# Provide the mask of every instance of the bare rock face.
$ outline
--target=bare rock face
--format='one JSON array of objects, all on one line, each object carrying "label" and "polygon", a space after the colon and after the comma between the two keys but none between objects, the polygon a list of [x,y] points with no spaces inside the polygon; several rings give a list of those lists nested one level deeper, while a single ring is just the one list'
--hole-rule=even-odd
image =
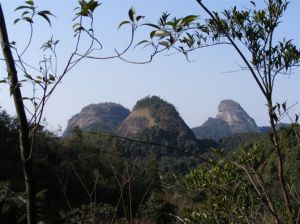
[{"label": "bare rock face", "polygon": [[224,100],[222,101],[221,101],[218,107],[218,111],[219,111],[216,117],[216,119],[218,119],[222,120],[228,124],[233,134],[234,133],[239,133],[244,132],[257,131],[258,128],[256,124],[254,119],[250,117],[238,103],[232,100]]},{"label": "bare rock face", "polygon": [[129,115],[130,111],[121,105],[113,103],[100,103],[98,104],[91,104],[83,108],[80,113],[75,115],[68,121],[68,125],[63,134],[63,138],[64,137],[70,136],[74,127],[77,126],[83,131],[103,131],[113,133],[116,131],[122,121]]},{"label": "bare rock face", "polygon": [[140,132],[140,131],[150,127],[156,125],[156,123],[149,110],[145,108],[140,108],[142,109],[136,109],[130,113],[130,114],[121,124],[121,125],[118,130],[118,134],[122,136],[133,137]]},{"label": "bare rock face", "polygon": [[244,109],[236,102],[232,100],[222,100],[218,107],[218,112],[215,118],[210,118],[200,126],[192,129],[195,135],[200,139],[207,138],[218,140],[224,137],[234,134],[248,132],[255,132],[260,131],[256,124],[254,119],[250,117]]}]

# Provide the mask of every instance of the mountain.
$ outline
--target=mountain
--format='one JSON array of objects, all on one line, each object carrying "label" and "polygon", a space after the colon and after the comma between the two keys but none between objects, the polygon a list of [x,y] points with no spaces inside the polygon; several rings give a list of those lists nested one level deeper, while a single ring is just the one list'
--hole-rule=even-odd
[{"label": "mountain", "polygon": [[[150,130],[155,130],[158,132],[165,132],[165,137],[174,142],[177,142],[179,138],[186,138],[187,141],[197,141],[196,137],[180,116],[179,114],[173,105],[156,96],[149,96],[142,99],[137,102],[129,116],[122,122],[118,130],[119,135],[133,138],[140,137],[144,133]],[[160,141],[161,136],[157,135],[147,136],[155,139],[154,140]]]},{"label": "mountain", "polygon": [[108,102],[107,103],[91,104],[83,108],[79,113],[75,115],[70,119],[69,119],[67,127],[63,133],[63,137],[70,136],[74,127],[77,126],[83,131],[103,131],[113,133],[117,130],[121,122],[129,115],[130,111],[126,108],[119,104]]},{"label": "mountain", "polygon": [[138,143],[134,145],[130,144],[122,147],[124,151],[127,151],[127,157],[143,159],[150,155],[154,156],[155,160],[159,163],[159,167],[167,170],[171,167],[182,171],[199,164],[199,160],[190,154],[181,152],[180,150],[199,155],[205,152],[215,142],[209,141],[202,141],[197,139],[192,131],[186,124],[180,116],[175,107],[171,104],[156,96],[149,97],[149,96],[138,101],[130,114],[121,124],[118,130],[118,135],[123,136],[141,141],[155,143],[178,148],[179,150],[172,149],[155,145],[140,144]]},{"label": "mountain", "polygon": [[211,139],[218,140],[222,138],[233,134],[249,132],[255,132],[260,131],[256,124],[254,119],[250,117],[244,109],[236,102],[232,100],[222,100],[218,107],[218,112],[215,118],[210,118],[200,126],[192,129],[197,138],[202,139],[206,138]]}]

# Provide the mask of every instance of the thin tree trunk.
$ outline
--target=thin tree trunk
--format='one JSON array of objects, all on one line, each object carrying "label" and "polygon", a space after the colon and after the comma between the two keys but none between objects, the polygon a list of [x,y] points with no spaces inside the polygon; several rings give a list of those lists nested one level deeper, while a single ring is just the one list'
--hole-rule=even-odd
[{"label": "thin tree trunk", "polygon": [[275,149],[275,151],[277,162],[277,167],[278,177],[280,184],[281,189],[284,200],[285,205],[289,216],[289,220],[291,224],[292,223],[291,219],[292,217],[291,216],[292,212],[291,211],[289,199],[287,190],[286,186],[286,182],[284,176],[283,169],[284,171],[282,155],[281,149],[279,143],[278,134],[276,128],[275,122],[273,117],[273,113],[272,100],[270,99],[268,100],[269,114],[270,122],[272,134],[272,138],[271,140]]},{"label": "thin tree trunk", "polygon": [[0,2],[0,39],[3,55],[5,59],[7,69],[8,77],[10,84],[11,95],[13,96],[17,117],[18,118],[19,132],[20,153],[23,169],[25,186],[26,190],[26,208],[27,224],[36,224],[36,202],[34,185],[33,181],[33,177],[32,162],[30,140],[29,133],[30,131],[28,121],[26,115],[21,92],[14,60],[10,47],[5,21],[5,20]]}]

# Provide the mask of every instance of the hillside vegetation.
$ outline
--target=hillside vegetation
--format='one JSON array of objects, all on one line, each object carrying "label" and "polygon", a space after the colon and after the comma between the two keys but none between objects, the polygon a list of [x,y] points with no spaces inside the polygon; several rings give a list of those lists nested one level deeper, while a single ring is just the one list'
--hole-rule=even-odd
[{"label": "hillside vegetation", "polygon": [[[176,216],[184,218],[193,223],[216,223],[209,219],[213,217],[228,223],[232,220],[238,220],[238,223],[247,223],[246,216],[256,223],[261,219],[253,214],[264,212],[255,192],[244,175],[232,161],[259,167],[265,160],[264,168],[270,190],[276,193],[278,184],[274,174],[275,158],[271,155],[272,149],[268,134],[244,134],[232,136],[221,140],[219,145],[214,147],[227,150],[227,155],[218,154],[216,150],[207,154],[218,166],[213,166],[196,160],[192,163],[191,156],[182,152],[178,154],[172,149],[139,143],[133,143],[129,141],[90,133],[75,129],[70,137],[62,139],[40,126],[38,133],[35,154],[36,158],[35,162],[36,170],[35,175],[38,193],[38,211],[39,219],[51,223],[93,223],[87,220],[97,219],[97,223],[125,223],[134,220],[138,223],[176,223]],[[21,169],[18,156],[17,133],[17,124],[15,119],[8,115],[4,110],[0,112],[0,223],[23,223],[25,210]],[[298,126],[294,126],[281,129],[280,134],[281,143],[284,150],[286,173],[293,189],[299,189],[300,155],[298,137],[300,130]],[[148,135],[153,134],[155,140],[171,144],[177,142],[168,142],[170,136],[161,131],[153,131],[158,129],[150,129]],[[202,155],[199,150],[198,145],[192,152],[196,155]],[[171,115],[179,115],[172,111]]]}]

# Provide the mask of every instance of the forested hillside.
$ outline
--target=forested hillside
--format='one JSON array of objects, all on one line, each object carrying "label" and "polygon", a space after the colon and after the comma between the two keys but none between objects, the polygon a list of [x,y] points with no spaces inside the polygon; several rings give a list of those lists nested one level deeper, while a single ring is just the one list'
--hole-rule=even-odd
[{"label": "forested hillside", "polygon": [[[220,140],[220,145],[215,147],[227,151],[226,155],[220,155],[214,150],[207,155],[212,163],[220,164],[220,168],[212,167],[203,162],[198,168],[190,169],[196,166],[190,163],[190,155],[166,153],[164,161],[158,157],[158,153],[168,149],[142,143],[133,143],[125,139],[120,139],[87,132],[83,132],[79,129],[75,129],[70,137],[62,139],[40,126],[38,133],[35,153],[37,158],[35,162],[36,169],[35,173],[38,195],[38,211],[39,219],[52,223],[78,223],[82,220],[96,219],[97,223],[134,221],[140,223],[175,223],[175,216],[185,217],[191,219],[191,209],[198,215],[193,219],[206,223],[206,213],[211,215],[216,209],[210,206],[219,206],[218,218],[222,216],[224,220],[229,220],[227,216],[232,208],[230,202],[234,199],[238,210],[232,216],[238,215],[242,207],[249,216],[255,205],[244,207],[248,201],[236,201],[240,197],[246,197],[252,200],[254,196],[252,191],[243,192],[243,188],[252,188],[246,184],[238,187],[236,194],[231,195],[230,186],[245,178],[234,172],[237,168],[231,162],[247,159],[258,166],[265,161],[265,174],[269,183],[270,190],[276,191],[277,180],[273,177],[274,163],[274,156],[266,160],[272,150],[268,134],[248,134],[233,136]],[[0,128],[1,132],[0,147],[1,214],[0,219],[1,223],[23,223],[25,216],[23,196],[22,174],[17,151],[17,121],[2,110],[0,115]],[[300,171],[300,164],[299,143],[295,134],[300,132],[299,127],[289,127],[280,130],[280,137],[284,150],[286,169],[286,174],[295,189],[299,189],[300,184],[298,175]],[[178,161],[189,164],[190,170],[186,176],[186,169],[178,165]],[[212,187],[214,182],[219,184],[218,191]],[[229,189],[221,187],[222,183],[228,185]],[[239,217],[240,223],[244,223],[244,219]],[[168,158],[168,165],[164,164]],[[228,169],[231,174],[226,174]],[[148,153],[142,152],[148,149]],[[198,188],[202,185],[206,188]]]}]

